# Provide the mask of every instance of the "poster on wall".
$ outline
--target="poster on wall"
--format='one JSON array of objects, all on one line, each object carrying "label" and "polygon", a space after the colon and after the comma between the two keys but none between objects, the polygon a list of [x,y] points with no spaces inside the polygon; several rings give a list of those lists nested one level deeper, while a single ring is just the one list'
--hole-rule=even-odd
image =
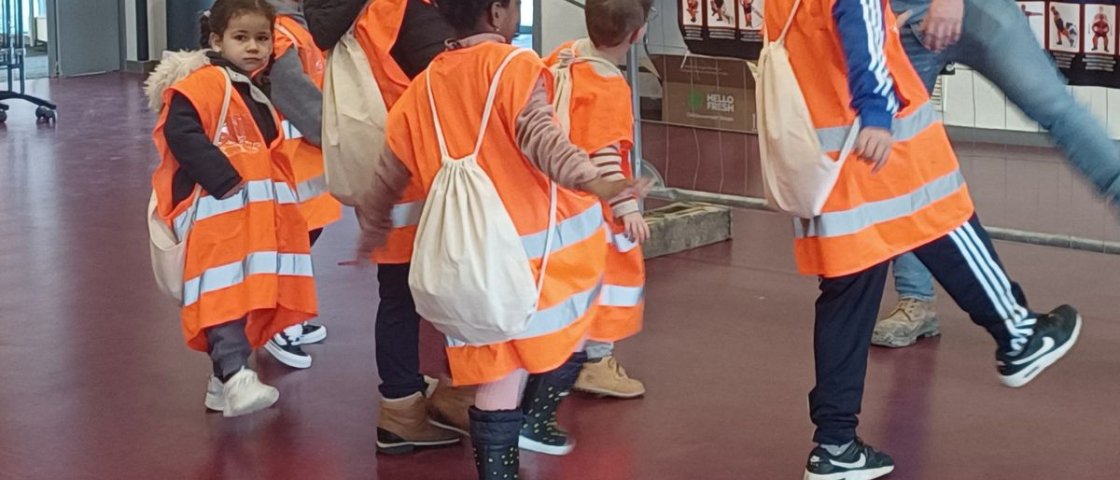
[{"label": "poster on wall", "polygon": [[1018,1],[1021,10],[1042,45],[1052,56],[1056,64],[1072,85],[1120,88],[1120,74],[1117,70],[1118,55],[1117,22],[1119,0],[1086,0],[1038,1]]},{"label": "poster on wall", "polygon": [[763,22],[762,11],[763,0],[677,0],[679,25],[683,37],[690,52],[701,55],[740,58],[753,60],[757,59],[762,47],[761,31]]}]

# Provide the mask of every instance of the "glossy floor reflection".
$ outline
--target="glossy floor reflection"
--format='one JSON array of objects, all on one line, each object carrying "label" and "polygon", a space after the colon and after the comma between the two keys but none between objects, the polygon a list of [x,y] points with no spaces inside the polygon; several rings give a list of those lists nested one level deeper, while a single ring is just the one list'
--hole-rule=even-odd
[{"label": "glossy floor reflection", "polygon": [[[263,376],[283,392],[278,408],[234,421],[204,412],[202,402],[209,366],[206,356],[187,350],[180,337],[175,307],[161,297],[150,277],[144,215],[155,158],[149,137],[153,115],[145,111],[137,76],[109,75],[33,84],[37,93],[48,94],[60,105],[61,122],[55,127],[35,126],[32,107],[14,101],[6,129],[0,129],[0,405],[0,479],[293,479],[470,480],[473,460],[466,445],[398,458],[374,454],[377,400],[372,321],[377,288],[372,270],[337,266],[351,254],[356,229],[352,220],[328,229],[316,251],[323,315],[331,335],[325,344],[307,348],[316,364],[308,371],[290,371],[265,355],[255,359]],[[810,446],[806,395],[812,383],[810,331],[816,280],[794,274],[788,221],[770,213],[738,212],[735,241],[649,263],[649,320],[644,334],[618,346],[621,363],[648,384],[648,397],[632,401],[609,401],[574,395],[560,414],[580,445],[565,459],[524,454],[523,480],[681,480],[798,479]],[[893,479],[920,480],[1108,479],[1120,469],[1120,368],[1119,257],[1002,243],[999,252],[1040,310],[1065,301],[1079,306],[1087,318],[1081,344],[1065,360],[1027,388],[1014,392],[997,384],[991,342],[945,299],[941,310],[944,336],[903,351],[873,350],[861,432],[863,438],[893,454],[900,465]],[[440,371],[439,337],[425,331],[425,364]]]}]

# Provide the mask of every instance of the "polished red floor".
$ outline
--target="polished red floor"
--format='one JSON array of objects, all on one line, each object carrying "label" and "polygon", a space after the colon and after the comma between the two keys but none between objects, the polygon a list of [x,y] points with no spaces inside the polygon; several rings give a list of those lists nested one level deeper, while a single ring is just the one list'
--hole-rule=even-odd
[{"label": "polished red floor", "polygon": [[[232,421],[204,412],[202,401],[209,365],[205,356],[188,350],[181,341],[175,307],[161,297],[150,277],[144,215],[155,156],[148,137],[154,116],[145,110],[137,77],[109,75],[34,85],[60,103],[62,120],[56,127],[35,126],[31,108],[16,102],[0,135],[0,479],[472,479],[471,452],[466,445],[403,457],[378,456],[374,450],[377,401],[372,322],[376,299],[373,270],[336,266],[350,255],[356,228],[349,220],[328,230],[316,251],[323,318],[331,332],[326,344],[307,348],[316,358],[312,370],[291,372],[264,355],[255,359],[263,376],[282,390],[281,403],[269,411]],[[815,281],[793,272],[789,222],[775,214],[739,212],[733,242],[650,262],[647,329],[619,347],[619,357],[633,375],[647,381],[648,397],[632,401],[599,400],[576,395],[563,407],[562,419],[581,444],[565,459],[524,454],[522,478],[529,480],[679,480],[799,479],[810,445],[806,395],[812,383],[810,337]],[[943,301],[944,336],[910,349],[872,352],[861,436],[893,454],[899,466],[892,478],[910,480],[1100,480],[1116,478],[1120,461],[1120,257],[1002,243],[1001,254],[1039,309],[1067,301],[1080,307],[1087,319],[1081,343],[1067,358],[1024,390],[1003,389],[995,378],[992,342],[959,311]],[[426,363],[439,370],[439,339],[429,331],[425,339]]]}]

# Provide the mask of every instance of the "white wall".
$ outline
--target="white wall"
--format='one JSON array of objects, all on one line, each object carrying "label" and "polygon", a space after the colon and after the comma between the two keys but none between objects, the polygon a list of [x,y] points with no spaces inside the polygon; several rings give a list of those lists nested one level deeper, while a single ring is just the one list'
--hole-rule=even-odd
[{"label": "white wall", "polygon": [[[159,60],[167,44],[166,19],[166,0],[147,0],[148,38],[149,49],[148,54],[148,60]],[[137,40],[136,21],[137,15],[135,2],[131,0],[125,0],[125,9],[126,61],[137,61],[139,56],[137,50]]]},{"label": "white wall", "polygon": [[[540,4],[542,24],[540,28],[542,55],[547,55],[562,44],[570,40],[587,36],[584,20],[584,13],[583,9],[564,0],[544,0]],[[583,0],[575,0],[582,5]]]},{"label": "white wall", "polygon": [[[542,23],[540,28],[542,39],[542,50],[546,55],[564,42],[586,36],[583,9],[565,0],[544,0],[541,5]],[[655,0],[656,17],[651,19],[647,40],[651,54],[672,54],[685,55],[687,51],[679,30],[676,17],[677,7],[674,0]],[[583,0],[573,0],[577,3],[583,4]]]},{"label": "white wall", "polygon": [[[1028,132],[1041,132],[1040,127],[1026,116],[1006,98],[1002,92],[982,76],[959,64],[955,74],[941,77],[943,97],[943,116],[946,124],[953,126]],[[1120,140],[1120,90],[1101,87],[1080,87],[1068,87],[1078,101],[1099,120],[1104,123],[1112,138]]]},{"label": "white wall", "polygon": [[136,22],[137,14],[135,2],[126,0],[124,2],[124,23],[123,27],[125,31],[125,61],[138,61],[137,48],[137,35]]},{"label": "white wall", "polygon": [[149,33],[148,37],[149,45],[149,59],[154,60],[158,60],[162,57],[162,53],[167,47],[167,15],[166,10],[167,0],[147,0],[148,10],[148,21]]}]

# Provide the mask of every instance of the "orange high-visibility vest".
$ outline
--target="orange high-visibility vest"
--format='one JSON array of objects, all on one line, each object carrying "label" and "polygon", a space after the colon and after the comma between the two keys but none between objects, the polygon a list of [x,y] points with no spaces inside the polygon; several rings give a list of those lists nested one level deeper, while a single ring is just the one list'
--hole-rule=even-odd
[{"label": "orange high-visibility vest", "polygon": [[[892,130],[895,142],[886,167],[873,174],[871,165],[852,156],[846,162],[821,214],[813,219],[795,219],[795,253],[799,269],[804,274],[835,277],[857,273],[944,236],[967,221],[974,212],[973,204],[942,122],[930,102],[925,88],[902,47],[894,15],[884,1],[886,33],[884,49],[886,66],[893,79],[901,107],[894,120]],[[837,158],[857,113],[852,109],[845,60],[832,14],[833,0],[803,0],[785,42],[793,69],[805,98],[823,150]],[[776,39],[788,19],[795,0],[768,0],[765,26],[770,41]]]},{"label": "orange high-visibility vest", "polygon": [[[320,148],[304,140],[301,133],[286,120],[282,120],[281,126],[286,138],[282,147],[292,163],[301,211],[307,220],[309,230],[322,228],[340,219],[342,214],[342,205],[330,195],[326,188],[323,156]],[[300,58],[304,71],[316,86],[322,89],[325,70],[325,56],[315,45],[309,31],[299,21],[283,14],[276,18],[274,33],[274,57],[279,58],[294,48]]]},{"label": "orange high-visibility vest", "polygon": [[[558,189],[557,218],[540,301],[526,332],[507,342],[481,346],[466,345],[449,337],[447,352],[453,378],[456,385],[480,384],[499,380],[520,367],[534,373],[551,371],[563,363],[587,334],[602,285],[607,246],[601,203],[596,200],[562,187]],[[477,163],[489,175],[518,232],[534,273],[538,276],[548,234],[550,195],[548,178],[524,156],[517,141],[515,121],[527,103],[534,87],[543,76],[549,82],[550,75],[538,56],[523,53],[510,61],[502,76]],[[429,68],[433,93],[442,125],[457,127],[445,130],[449,155],[458,158],[473,151],[491,81],[500,64],[515,48],[510,45],[490,42],[444,53],[435,59]],[[393,152],[405,165],[426,195],[442,162],[427,92],[428,78],[418,77],[389,114],[387,142]]]},{"label": "orange high-visibility vest", "polygon": [[172,203],[172,179],[179,167],[165,140],[164,130],[173,93],[178,93],[188,99],[197,111],[208,136],[212,138],[218,130],[217,123],[224,97],[226,78],[219,66],[207,66],[193,73],[164,92],[163,110],[152,136],[162,159],[153,175],[152,184],[157,196],[157,211],[187,244],[181,319],[184,337],[191,348],[207,352],[206,328],[247,317],[246,333],[252,345],[258,348],[282,329],[317,316],[316,295],[306,223],[299,210],[292,172],[287,159],[279,152],[282,136],[267,145],[244,99],[235,92],[232,96],[226,122],[221,128],[218,146],[247,184],[242,192],[221,201],[202,191],[193,212],[190,197],[176,204]]},{"label": "orange high-visibility vest", "polygon": [[[374,0],[362,13],[355,25],[355,36],[371,63],[371,68],[380,88],[388,110],[392,108],[411,82],[391,54],[391,50],[396,43],[407,7],[408,0]],[[411,261],[416,229],[424,205],[425,193],[416,182],[410,182],[394,206],[392,214],[392,228],[389,232],[385,245],[373,251],[371,257],[374,262],[382,264],[403,264]]]},{"label": "orange high-visibility vest", "polygon": [[[578,61],[571,66],[572,85],[570,111],[570,138],[574,144],[590,154],[615,144],[621,148],[623,173],[628,178],[634,178],[629,158],[633,143],[633,118],[630,86],[618,70],[608,70],[595,63]],[[619,219],[615,218],[608,203],[603,202],[604,218],[611,231],[602,294],[589,335],[591,339],[603,341],[617,341],[637,333],[642,328],[645,276],[644,259],[641,247],[628,239]],[[580,54],[573,41],[560,46],[545,62],[551,66],[559,62],[561,52],[571,49],[577,58]]]}]

